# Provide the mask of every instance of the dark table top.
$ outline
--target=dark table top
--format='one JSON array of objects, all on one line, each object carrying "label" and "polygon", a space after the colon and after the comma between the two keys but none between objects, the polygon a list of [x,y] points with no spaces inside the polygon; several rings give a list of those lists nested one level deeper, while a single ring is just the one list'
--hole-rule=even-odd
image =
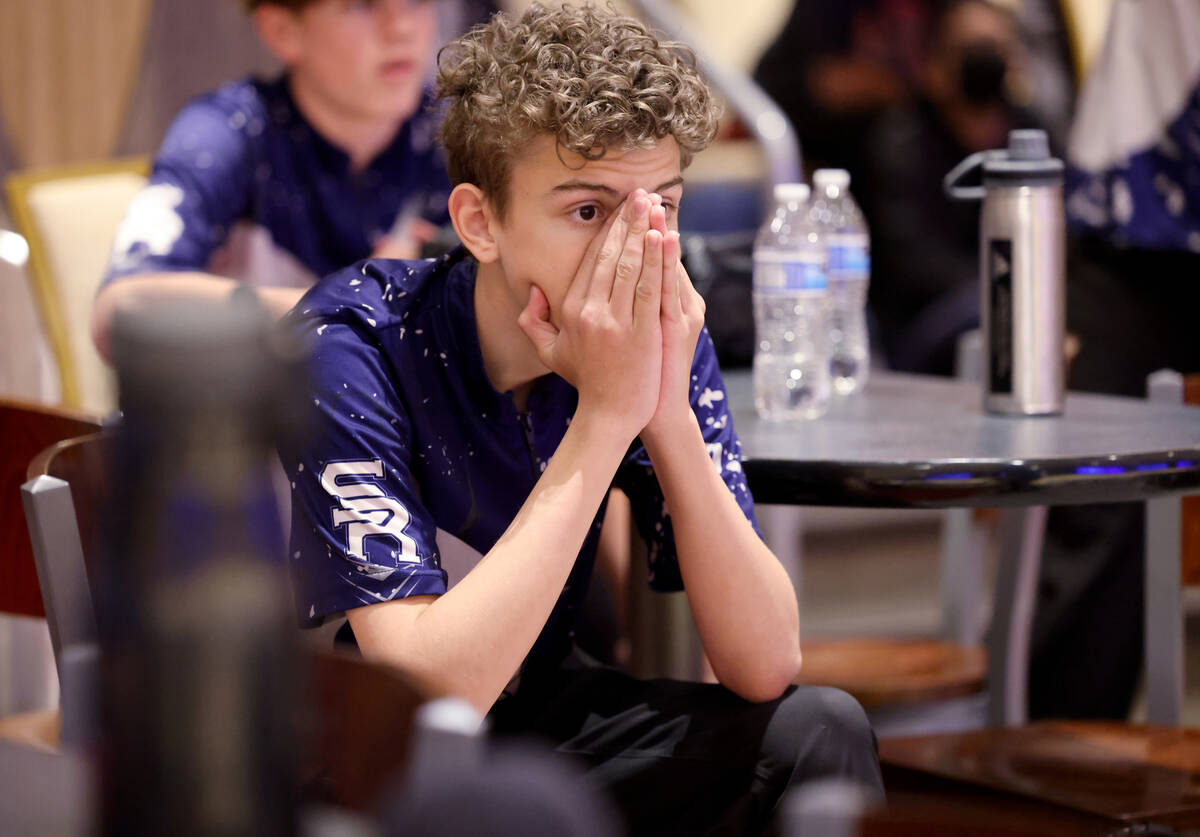
[{"label": "dark table top", "polygon": [[1121,397],[1070,393],[1062,416],[1025,418],[984,414],[979,385],[948,378],[876,373],[860,394],[835,400],[826,416],[813,421],[773,422],[760,420],[754,412],[750,372],[739,370],[724,375],[735,426],[743,446],[745,472],[756,501],[768,503],[873,507],[930,507],[1047,505],[1136,500],[1161,494],[1200,491],[1200,408]]}]

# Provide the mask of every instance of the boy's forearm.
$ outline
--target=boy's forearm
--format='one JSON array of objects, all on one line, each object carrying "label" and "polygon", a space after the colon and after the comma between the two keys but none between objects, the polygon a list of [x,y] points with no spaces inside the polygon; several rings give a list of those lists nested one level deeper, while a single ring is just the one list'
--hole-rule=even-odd
[{"label": "boy's forearm", "polygon": [[577,413],[561,444],[512,523],[492,549],[454,588],[428,605],[408,625],[388,624],[390,603],[369,606],[350,615],[365,656],[400,665],[453,694],[462,696],[486,713],[520,665],[542,629],[563,587],[630,440],[601,422]]},{"label": "boy's forearm", "polygon": [[778,696],[797,673],[800,665],[798,603],[790,579],[771,551],[762,543],[709,458],[703,436],[693,415],[670,431],[642,436],[670,510],[681,573],[700,635],[717,677],[725,686],[750,700],[767,700]]}]

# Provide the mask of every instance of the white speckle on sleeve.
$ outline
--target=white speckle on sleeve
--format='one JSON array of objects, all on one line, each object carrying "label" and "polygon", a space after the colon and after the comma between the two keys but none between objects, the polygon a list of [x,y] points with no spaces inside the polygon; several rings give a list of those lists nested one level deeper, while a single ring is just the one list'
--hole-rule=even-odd
[{"label": "white speckle on sleeve", "polygon": [[699,406],[712,409],[716,402],[724,400],[725,396],[724,392],[719,390],[715,390],[706,387],[697,402]]}]

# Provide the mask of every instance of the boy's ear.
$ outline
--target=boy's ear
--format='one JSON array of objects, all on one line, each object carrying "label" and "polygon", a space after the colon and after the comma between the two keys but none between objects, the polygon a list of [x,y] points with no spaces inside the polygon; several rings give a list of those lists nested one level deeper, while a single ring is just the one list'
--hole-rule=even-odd
[{"label": "boy's ear", "polygon": [[267,2],[258,6],[253,13],[253,22],[259,37],[270,53],[286,67],[294,65],[302,56],[303,48],[300,27],[294,11],[286,7],[273,3]]},{"label": "boy's ear", "polygon": [[496,261],[499,257],[498,247],[493,234],[492,226],[494,218],[493,210],[483,193],[476,185],[461,182],[451,193],[448,204],[450,218],[456,233],[464,245],[480,263],[488,263]]}]

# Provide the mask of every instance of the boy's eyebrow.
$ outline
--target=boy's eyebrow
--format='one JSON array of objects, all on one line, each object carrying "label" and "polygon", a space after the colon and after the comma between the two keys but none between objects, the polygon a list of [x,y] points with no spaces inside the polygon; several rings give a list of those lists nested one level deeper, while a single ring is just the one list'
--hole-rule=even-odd
[{"label": "boy's eyebrow", "polygon": [[[617,190],[608,185],[580,180],[570,180],[556,186],[550,192],[557,193],[573,191],[594,191],[601,192],[616,198],[624,197]],[[660,194],[668,189],[683,183],[683,177],[679,175],[659,185],[650,192]]]}]

